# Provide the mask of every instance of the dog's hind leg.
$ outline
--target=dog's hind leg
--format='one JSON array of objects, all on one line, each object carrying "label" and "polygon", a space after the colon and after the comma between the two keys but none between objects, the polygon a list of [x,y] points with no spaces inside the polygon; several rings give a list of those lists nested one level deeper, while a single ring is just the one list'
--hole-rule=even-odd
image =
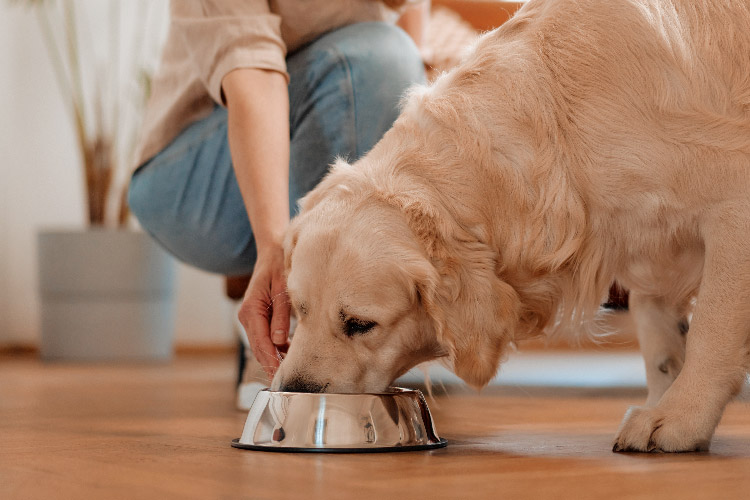
[{"label": "dog's hind leg", "polygon": [[747,374],[748,348],[748,336],[750,332],[750,225],[750,201],[731,205],[727,203],[718,210],[705,213],[701,224],[705,255],[702,279],[686,345],[685,364],[676,379],[654,407],[631,408],[626,414],[613,447],[614,451],[690,451],[707,449],[716,427],[728,402],[741,388]]},{"label": "dog's hind leg", "polygon": [[645,406],[652,407],[656,405],[681,371],[685,358],[686,335],[688,330],[688,322],[685,316],[685,307],[675,306],[665,299],[631,290],[629,301],[629,309],[635,325],[641,351],[644,358],[648,388],[648,396]]}]

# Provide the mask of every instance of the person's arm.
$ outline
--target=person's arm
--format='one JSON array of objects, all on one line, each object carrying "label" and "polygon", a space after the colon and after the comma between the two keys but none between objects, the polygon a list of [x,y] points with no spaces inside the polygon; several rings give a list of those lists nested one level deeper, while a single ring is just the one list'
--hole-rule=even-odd
[{"label": "person's arm", "polygon": [[172,0],[170,4],[171,30],[181,37],[186,54],[193,70],[214,102],[228,106],[228,131],[231,154],[236,175],[256,241],[258,255],[250,284],[239,315],[256,356],[270,375],[278,365],[277,350],[270,337],[270,331],[281,330],[279,345],[285,345],[289,311],[285,293],[286,286],[283,274],[283,254],[280,241],[289,219],[288,184],[289,131],[286,62],[286,48],[280,33],[281,18],[270,11],[268,0],[223,0],[219,3],[200,0]]},{"label": "person's arm", "polygon": [[228,139],[235,173],[252,227],[257,250],[257,258],[253,274],[240,310],[239,318],[247,333],[255,356],[271,377],[279,365],[278,348],[287,345],[290,305],[287,297],[282,244],[284,234],[289,222],[289,105],[286,77],[278,72],[259,69],[234,69],[222,79],[222,89],[228,111]]},{"label": "person's arm", "polygon": [[426,36],[428,28],[431,4],[431,0],[423,0],[417,3],[412,4],[404,8],[396,24],[402,28],[405,32],[411,36],[418,48],[422,51],[426,49]]}]

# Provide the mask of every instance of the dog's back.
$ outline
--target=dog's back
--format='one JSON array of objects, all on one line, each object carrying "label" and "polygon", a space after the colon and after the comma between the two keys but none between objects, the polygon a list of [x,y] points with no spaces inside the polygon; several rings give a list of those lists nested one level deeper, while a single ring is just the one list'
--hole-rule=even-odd
[{"label": "dog's back", "polygon": [[[513,62],[527,69],[513,72],[513,77],[528,75],[513,87],[538,94],[530,98],[529,111],[541,107],[549,111],[542,115],[543,127],[550,135],[556,148],[585,169],[580,172],[579,182],[590,182],[590,192],[600,194],[599,200],[586,200],[606,207],[613,202],[643,208],[645,200],[621,200],[616,196],[635,182],[642,192],[650,187],[684,185],[683,194],[700,191],[706,201],[724,198],[734,190],[747,187],[738,184],[731,160],[723,162],[727,170],[714,173],[713,186],[685,185],[686,178],[703,178],[701,174],[691,175],[690,169],[706,169],[705,157],[716,152],[750,154],[750,3],[743,0],[621,0],[615,1],[583,0],[548,0],[529,3],[516,18],[485,40],[475,57],[490,57],[522,47],[520,58]],[[474,67],[482,61],[473,60],[467,66]]]},{"label": "dog's back", "polygon": [[[440,157],[421,164],[441,192],[441,199],[467,228],[488,228],[477,236],[499,252],[505,277],[522,293],[531,276],[569,268],[571,288],[561,292],[573,308],[594,307],[615,276],[634,281],[641,279],[632,272],[634,260],[652,260],[644,276],[679,261],[678,252],[700,252],[699,216],[714,205],[750,194],[750,4],[742,0],[531,0],[510,22],[483,37],[462,65],[408,101],[400,128],[417,127],[418,148]],[[700,270],[691,257],[683,267],[694,268],[677,287],[690,294],[698,285]],[[381,151],[394,150],[394,143],[387,138]],[[439,188],[440,182],[450,182],[450,188]],[[523,298],[531,302],[536,290]]]}]

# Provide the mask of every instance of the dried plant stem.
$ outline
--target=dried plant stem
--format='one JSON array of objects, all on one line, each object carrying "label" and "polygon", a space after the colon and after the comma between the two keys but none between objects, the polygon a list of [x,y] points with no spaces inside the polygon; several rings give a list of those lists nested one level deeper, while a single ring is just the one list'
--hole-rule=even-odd
[{"label": "dried plant stem", "polygon": [[[49,20],[48,11],[44,8],[37,8],[36,11],[37,18],[44,38],[44,42],[49,53],[55,75],[64,97],[72,97],[71,83],[67,79],[62,55],[58,50],[53,31]],[[71,111],[76,112],[76,104],[74,100],[68,101],[66,98],[66,104],[73,107]]]},{"label": "dried plant stem", "polygon": [[[109,4],[109,16],[111,33],[110,36],[110,53],[113,55],[109,62],[114,68],[110,67],[108,73],[114,76],[114,84],[111,85],[113,89],[120,90],[119,85],[121,81],[120,54],[120,40],[121,36],[120,29],[121,6],[122,2],[117,0],[111,0]],[[113,110],[111,122],[111,128],[113,136],[117,136],[116,132],[118,127],[120,115],[120,99],[119,92],[115,91],[114,93],[112,105]]]},{"label": "dried plant stem", "polygon": [[72,85],[72,96],[77,103],[80,110],[83,111],[84,102],[85,102],[82,80],[77,33],[75,14],[75,3],[71,0],[67,0],[64,5],[63,13],[65,19],[66,43],[68,54],[68,63],[71,69]]},{"label": "dried plant stem", "polygon": [[117,221],[118,227],[125,227],[127,224],[128,218],[130,214],[129,206],[127,202],[128,190],[128,183],[125,183],[121,189],[119,203],[119,208]]},{"label": "dried plant stem", "polygon": [[89,141],[88,146],[92,153],[90,167],[90,171],[93,176],[89,191],[89,211],[91,224],[102,225],[106,222],[106,203],[112,179],[114,164],[113,143],[105,131],[102,89],[102,84],[97,84],[94,102],[94,124],[99,132]]},{"label": "dried plant stem", "polygon": [[[117,194],[118,209],[113,221],[108,221],[108,199],[112,196],[113,184],[120,183],[118,167],[121,159],[135,149],[136,132],[128,127],[134,117],[142,112],[148,92],[148,78],[143,78],[139,64],[143,59],[144,36],[136,36],[133,41],[133,59],[122,53],[124,32],[121,20],[124,8],[122,0],[108,0],[106,15],[109,27],[106,48],[109,53],[106,62],[93,69],[96,79],[89,81],[90,71],[84,72],[88,64],[96,61],[90,21],[86,10],[75,0],[58,0],[42,1],[29,2],[35,7],[38,20],[60,90],[73,118],[74,130],[82,161],[86,198],[88,222],[92,227],[114,222],[121,227],[126,226],[129,212],[127,205],[127,184]],[[149,27],[149,2],[138,0],[135,5],[142,15],[136,17],[143,20],[144,30]],[[138,78],[137,88],[131,88],[132,78]]]},{"label": "dried plant stem", "polygon": [[100,141],[99,134],[95,134],[94,144],[90,143],[87,132],[85,111],[84,106],[85,101],[82,80],[82,69],[80,64],[79,55],[78,33],[76,25],[75,3],[71,0],[66,0],[64,4],[63,12],[64,16],[68,58],[72,81],[72,96],[78,110],[75,117],[76,127],[76,132],[83,158],[85,183],[87,195],[88,215],[88,223],[95,226],[103,225],[105,221],[105,215],[101,200],[102,196],[100,182],[101,173],[97,171],[97,165],[101,163],[102,145],[96,143]]},{"label": "dried plant stem", "polygon": [[[79,79],[76,86],[78,90],[74,90],[74,84],[66,76],[64,56],[59,52],[52,27],[49,18],[48,11],[45,6],[37,7],[37,16],[59,85],[62,92],[67,98],[67,102],[73,115],[76,137],[84,165],[91,165],[92,161],[86,138],[86,131],[83,113],[83,97],[82,88]],[[92,223],[90,204],[90,181],[89,168],[85,167],[84,171],[87,191],[87,203],[89,207],[89,222]],[[75,47],[70,46],[70,39],[67,45],[69,58],[71,51],[75,53]],[[69,24],[66,33],[66,38],[70,38],[72,28]]]},{"label": "dried plant stem", "polygon": [[[113,54],[112,60],[114,65],[114,70],[109,73],[115,75],[115,81],[112,87],[115,91],[113,96],[111,125],[112,137],[122,137],[120,123],[122,110],[121,109],[121,103],[120,86],[122,81],[121,74],[121,40],[122,36],[121,29],[120,20],[122,13],[122,2],[119,0],[111,0],[109,6],[112,46],[109,51]],[[127,225],[128,216],[130,212],[127,203],[127,191],[128,183],[126,182],[121,191],[118,201],[117,223],[118,227],[123,227]],[[143,37],[137,37],[138,44]],[[135,68],[135,63],[130,67]]]}]

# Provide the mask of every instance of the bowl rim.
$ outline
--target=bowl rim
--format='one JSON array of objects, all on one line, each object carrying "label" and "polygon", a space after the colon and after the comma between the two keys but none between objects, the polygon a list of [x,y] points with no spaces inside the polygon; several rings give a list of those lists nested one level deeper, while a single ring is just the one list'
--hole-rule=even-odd
[{"label": "bowl rim", "polygon": [[270,395],[285,396],[297,395],[304,396],[322,397],[329,396],[354,396],[358,397],[365,396],[392,396],[414,394],[425,396],[420,389],[411,389],[399,387],[389,387],[386,391],[378,392],[351,393],[327,392],[310,393],[306,392],[274,391],[269,388],[265,388],[258,392],[259,394],[264,392]]},{"label": "bowl rim", "polygon": [[423,451],[443,448],[448,445],[448,441],[443,438],[438,438],[438,441],[416,445],[392,446],[352,447],[299,447],[268,445],[257,445],[243,444],[239,442],[239,438],[236,438],[231,441],[231,447],[238,449],[269,452],[294,453],[319,453],[342,454],[369,453],[406,452],[415,451]]}]

